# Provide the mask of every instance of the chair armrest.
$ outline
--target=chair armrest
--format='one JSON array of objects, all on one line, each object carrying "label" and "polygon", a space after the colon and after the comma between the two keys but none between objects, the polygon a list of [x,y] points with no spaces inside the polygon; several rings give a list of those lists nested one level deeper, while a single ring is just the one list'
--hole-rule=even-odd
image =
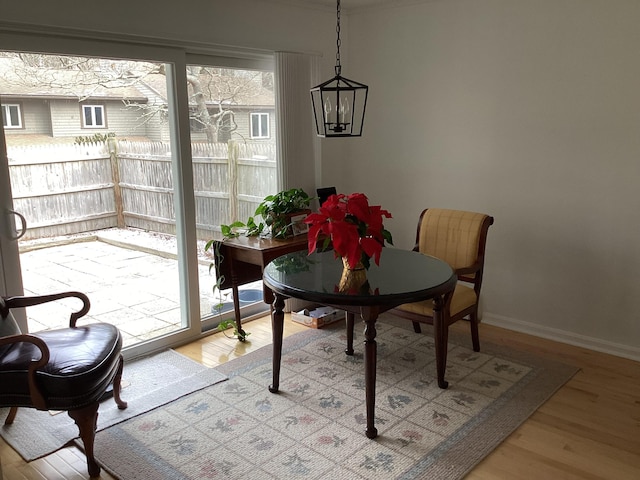
[{"label": "chair armrest", "polygon": [[74,328],[77,320],[87,314],[90,308],[90,302],[88,297],[84,294],[80,292],[71,291],[48,295],[36,296],[20,296],[4,298],[4,301],[7,309],[28,307],[46,303],[64,298],[78,298],[83,302],[83,306],[78,312],[73,312],[70,316],[69,327]]},{"label": "chair armrest", "polygon": [[20,335],[14,335],[0,338],[0,346],[21,343],[30,343],[40,350],[40,358],[30,362],[28,369],[28,382],[31,399],[33,406],[42,410],[46,410],[46,403],[44,397],[37,386],[36,377],[37,370],[45,366],[49,361],[50,355],[49,350],[45,342],[41,339],[29,334],[22,334]]},{"label": "chair armrest", "polygon": [[481,264],[477,263],[468,267],[460,268],[459,268],[455,270],[455,274],[458,276],[467,276],[471,274],[473,275],[477,273],[480,269],[480,265]]},{"label": "chair armrest", "polygon": [[[459,277],[466,277],[464,276],[475,275],[480,270],[481,264],[480,262],[476,262],[476,263],[468,267],[460,268],[456,269],[454,272],[459,279],[463,281],[468,281],[473,283],[473,277],[467,278],[467,279]],[[415,245],[412,251],[420,253],[419,245]]]}]

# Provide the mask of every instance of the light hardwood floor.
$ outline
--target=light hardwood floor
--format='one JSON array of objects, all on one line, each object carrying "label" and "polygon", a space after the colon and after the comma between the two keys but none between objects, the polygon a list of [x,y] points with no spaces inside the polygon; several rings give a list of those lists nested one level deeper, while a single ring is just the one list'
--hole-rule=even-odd
[{"label": "light hardwood floor", "polygon": [[[486,325],[481,325],[480,336],[482,341],[504,344],[578,366],[581,370],[547,402],[474,469],[466,478],[470,480],[519,479],[577,479],[640,480],[640,363]],[[86,464],[83,454],[75,448],[69,447],[49,456],[30,463],[25,462],[0,438],[0,456],[2,468],[2,480],[47,479],[87,479]],[[271,342],[270,319],[266,317],[250,322],[246,328],[252,333],[247,344],[225,338],[222,334],[215,334],[181,347],[178,351],[210,367],[232,360]],[[307,328],[286,320],[285,336]],[[468,329],[466,322],[457,322],[451,329]],[[114,478],[103,472],[100,479]]]}]

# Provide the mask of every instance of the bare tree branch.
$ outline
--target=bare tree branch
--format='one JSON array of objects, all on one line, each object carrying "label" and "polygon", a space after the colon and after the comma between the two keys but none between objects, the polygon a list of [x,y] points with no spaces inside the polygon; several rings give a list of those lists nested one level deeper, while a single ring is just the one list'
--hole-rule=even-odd
[{"label": "bare tree branch", "polygon": [[[14,65],[10,77],[1,79],[29,87],[52,90],[72,95],[82,102],[88,99],[101,96],[106,90],[134,88],[144,93],[146,89],[155,93],[164,100],[145,103],[124,99],[123,104],[128,108],[140,110],[138,120],[141,126],[158,116],[165,122],[168,112],[166,86],[155,80],[160,75],[165,75],[164,65],[149,62],[27,53],[3,52],[1,58],[12,58]],[[207,142],[217,142],[222,137],[229,138],[232,133],[237,133],[238,126],[235,120],[234,107],[263,102],[266,94],[273,92],[273,75],[269,72],[217,68],[208,66],[187,66],[187,77],[192,123],[206,134]]]}]

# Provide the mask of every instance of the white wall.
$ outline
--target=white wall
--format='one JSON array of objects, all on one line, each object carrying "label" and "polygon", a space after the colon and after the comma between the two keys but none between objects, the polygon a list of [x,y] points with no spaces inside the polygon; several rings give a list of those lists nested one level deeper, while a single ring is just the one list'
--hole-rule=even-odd
[{"label": "white wall", "polygon": [[395,215],[389,225],[399,247],[412,248],[419,211],[426,207],[443,207],[487,212],[496,218],[489,232],[484,292],[484,320],[640,359],[640,27],[640,3],[634,0],[448,0],[354,14],[349,17],[349,64],[343,69],[346,76],[370,85],[368,112],[362,138],[349,140],[347,160],[324,157],[324,174],[344,188],[364,192]]}]

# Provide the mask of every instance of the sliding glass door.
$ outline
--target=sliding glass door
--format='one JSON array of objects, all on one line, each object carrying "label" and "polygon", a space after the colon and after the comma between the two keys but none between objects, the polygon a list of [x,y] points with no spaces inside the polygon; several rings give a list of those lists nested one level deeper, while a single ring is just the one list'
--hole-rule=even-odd
[{"label": "sliding glass door", "polygon": [[[196,221],[199,248],[200,296],[202,328],[206,330],[213,328],[220,322],[234,319],[233,301],[231,289],[221,291],[216,287],[217,279],[213,270],[209,273],[209,266],[213,259],[211,252],[203,252],[203,246],[212,238],[221,239],[220,225],[229,225],[236,221],[245,222],[253,215],[258,204],[267,196],[277,192],[276,157],[276,120],[273,71],[269,63],[245,60],[197,56],[188,57],[187,72],[187,90],[190,101],[190,126]],[[263,303],[261,282],[240,286],[239,299],[242,315],[247,316],[266,311],[268,307]]]},{"label": "sliding glass door", "polygon": [[[225,318],[220,314],[231,300],[227,292],[214,292],[215,272],[208,269],[213,258],[201,248],[210,238],[221,238],[219,225],[247,219],[264,196],[277,191],[273,59],[266,57],[237,58],[189,54],[188,49],[92,40],[86,38],[0,31],[0,110],[2,121],[0,164],[0,294],[41,294],[64,290],[81,290],[93,300],[89,320],[115,323],[123,333],[129,357],[193,339]],[[73,304],[57,308],[30,308],[23,327],[33,331],[61,326]],[[254,294],[259,286],[248,285],[240,299],[244,314],[266,306]]]},{"label": "sliding glass door", "polygon": [[[174,335],[184,334],[191,329],[187,309],[189,302],[182,298],[180,280],[186,270],[186,254],[179,252],[180,232],[186,230],[185,217],[177,214],[185,185],[177,185],[175,173],[180,173],[180,146],[175,96],[175,64],[141,59],[65,55],[18,51],[0,51],[0,92],[6,153],[1,166],[10,181],[12,197],[3,199],[5,211],[16,211],[25,218],[27,227],[18,243],[20,272],[14,272],[13,279],[21,276],[25,295],[40,295],[58,291],[81,290],[93,300],[88,320],[115,324],[121,330],[126,347],[142,350],[170,341]],[[76,307],[71,304],[34,306],[27,311],[28,330],[32,332],[62,327],[69,320],[65,311]]]}]

